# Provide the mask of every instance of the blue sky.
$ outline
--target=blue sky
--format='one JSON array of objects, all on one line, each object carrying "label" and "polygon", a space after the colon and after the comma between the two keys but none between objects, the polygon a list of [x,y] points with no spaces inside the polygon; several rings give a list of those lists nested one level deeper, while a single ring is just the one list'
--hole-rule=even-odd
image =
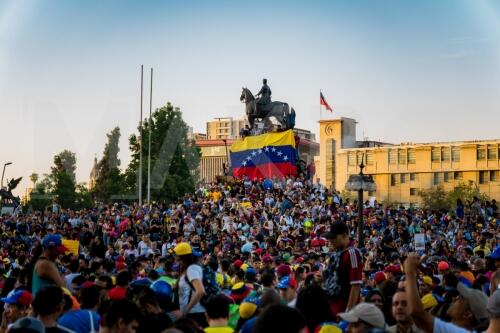
[{"label": "blue sky", "polygon": [[256,92],[263,77],[268,78],[275,99],[287,102],[295,108],[299,127],[318,131],[320,88],[334,109],[334,114],[323,113],[323,117],[350,116],[358,120],[358,137],[367,136],[371,139],[393,142],[413,141],[418,142],[499,138],[500,111],[500,3],[496,1],[432,0],[408,1],[215,1],[128,1],[0,0],[0,121],[3,137],[13,138],[2,143],[0,163],[10,160],[15,163],[7,169],[6,177],[25,176],[22,187],[29,185],[28,176],[33,171],[43,174],[49,171],[53,155],[66,148],[76,152],[78,161],[77,177],[79,181],[87,181],[94,155],[102,155],[106,132],[118,125],[122,131],[120,158],[124,168],[129,161],[128,136],[135,130],[139,116],[139,64],[155,68],[153,107],[158,107],[169,101],[183,110],[185,119],[196,131],[204,131],[206,121],[219,116],[242,117],[243,108],[238,99],[243,85]]}]

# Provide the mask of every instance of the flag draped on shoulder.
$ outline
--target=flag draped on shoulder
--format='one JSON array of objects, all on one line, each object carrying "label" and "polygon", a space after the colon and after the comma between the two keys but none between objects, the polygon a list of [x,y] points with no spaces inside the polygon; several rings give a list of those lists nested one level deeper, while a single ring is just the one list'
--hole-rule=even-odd
[{"label": "flag draped on shoulder", "polygon": [[293,130],[287,130],[287,131],[275,133],[270,133],[254,136],[248,136],[241,140],[236,141],[230,148],[230,158],[234,177],[239,178],[246,176],[251,179],[270,178],[276,177],[281,178],[291,175],[296,175],[296,166],[297,160],[296,147]]},{"label": "flag draped on shoulder", "polygon": [[329,111],[333,112],[332,108],[330,106],[323,95],[321,91],[320,92],[320,105],[325,107],[327,111],[328,109]]}]

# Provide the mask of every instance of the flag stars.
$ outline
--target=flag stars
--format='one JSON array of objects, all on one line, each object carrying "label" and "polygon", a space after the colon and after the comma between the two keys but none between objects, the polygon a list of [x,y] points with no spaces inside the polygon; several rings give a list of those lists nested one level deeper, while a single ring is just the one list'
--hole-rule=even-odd
[{"label": "flag stars", "polygon": [[288,160],[288,156],[285,155],[283,158],[285,162],[286,161]]},{"label": "flag stars", "polygon": [[247,164],[247,162],[245,161],[241,164],[244,166],[248,165]]},{"label": "flag stars", "polygon": [[258,152],[258,154],[262,154],[263,150],[261,149],[259,149]]},{"label": "flag stars", "polygon": [[278,151],[277,154],[279,156],[283,155],[284,154],[280,151]]},{"label": "flag stars", "polygon": [[276,150],[274,147],[272,148],[271,149],[272,152],[276,152]]},{"label": "flag stars", "polygon": [[265,152],[269,152],[269,147],[265,147],[264,150]]},{"label": "flag stars", "polygon": [[256,156],[257,153],[254,151],[250,154],[253,156]]}]

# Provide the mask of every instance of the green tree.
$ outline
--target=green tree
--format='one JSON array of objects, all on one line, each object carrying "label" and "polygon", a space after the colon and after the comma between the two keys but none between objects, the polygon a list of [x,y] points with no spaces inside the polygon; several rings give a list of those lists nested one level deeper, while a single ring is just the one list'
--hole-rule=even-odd
[{"label": "green tree", "polygon": [[92,195],[92,194],[88,189],[86,183],[79,183],[78,185],[77,183],[75,190],[76,194],[75,199],[75,203],[74,208],[79,209],[88,208],[92,208],[94,205],[94,201]]},{"label": "green tree", "polygon": [[49,205],[53,202],[53,193],[52,195],[53,188],[53,184],[49,175],[45,174],[41,180],[36,182],[32,194],[31,192],[30,200],[27,205],[29,207],[34,210],[42,211]]},{"label": "green tree", "polygon": [[474,197],[478,198],[483,202],[490,200],[487,194],[480,192],[479,187],[473,181],[466,183],[462,182],[455,186],[454,189],[447,194],[449,203],[451,208],[456,208],[457,199],[461,199],[464,204],[467,204],[467,202],[472,202]]},{"label": "green tree", "polygon": [[[187,192],[193,191],[198,176],[197,172],[199,163],[200,151],[196,146],[194,140],[188,139],[188,127],[183,120],[180,109],[167,102],[167,105],[155,110],[151,118],[143,122],[142,131],[143,142],[142,149],[143,156],[142,173],[142,180],[143,198],[146,198],[147,184],[147,161],[149,145],[149,130],[151,127],[151,200],[171,202]],[[133,193],[137,193],[140,149],[140,137],[133,133],[129,140],[129,145],[132,155],[125,176],[128,189]]]},{"label": "green tree", "polygon": [[464,204],[472,201],[474,197],[478,197],[482,203],[490,199],[487,194],[480,192],[479,187],[472,182],[466,183],[462,182],[453,188],[453,190],[446,192],[442,186],[438,186],[427,190],[423,190],[418,193],[421,198],[423,208],[434,210],[445,210],[449,211],[452,209],[456,208],[457,199],[461,199]]},{"label": "green tree", "polygon": [[96,184],[92,192],[94,197],[98,200],[106,202],[110,201],[113,195],[123,194],[124,186],[124,180],[119,168],[120,164],[120,160],[118,159],[119,147],[120,131],[119,127],[115,127],[107,136],[108,141],[105,146],[103,156],[97,165],[97,173]]},{"label": "green tree", "polygon": [[65,208],[74,208],[76,197],[76,177],[75,173],[76,169],[76,157],[74,153],[68,150],[64,150],[64,151],[54,156],[54,165],[51,169],[50,177],[53,184],[53,189],[52,193],[60,205]]},{"label": "green tree", "polygon": [[33,172],[29,177],[33,184],[33,189],[34,189],[39,178],[39,175],[37,173]]},{"label": "green tree", "polygon": [[422,200],[422,206],[424,209],[437,210],[441,210],[443,209],[448,210],[451,208],[450,203],[448,199],[447,193],[442,186],[438,186],[426,190],[422,190],[418,193]]}]

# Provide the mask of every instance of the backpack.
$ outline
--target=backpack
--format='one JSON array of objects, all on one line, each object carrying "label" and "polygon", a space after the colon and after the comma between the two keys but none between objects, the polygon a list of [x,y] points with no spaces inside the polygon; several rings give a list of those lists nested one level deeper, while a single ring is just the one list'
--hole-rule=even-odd
[{"label": "backpack", "polygon": [[[201,299],[200,304],[205,307],[211,297],[215,296],[220,294],[220,289],[217,282],[215,273],[211,267],[203,265],[198,265],[202,267],[203,276],[202,280],[203,286],[205,290],[205,293]],[[186,282],[190,287],[191,291],[189,299],[191,299],[192,291],[195,290],[193,284],[188,280],[187,273],[184,277]]]}]

